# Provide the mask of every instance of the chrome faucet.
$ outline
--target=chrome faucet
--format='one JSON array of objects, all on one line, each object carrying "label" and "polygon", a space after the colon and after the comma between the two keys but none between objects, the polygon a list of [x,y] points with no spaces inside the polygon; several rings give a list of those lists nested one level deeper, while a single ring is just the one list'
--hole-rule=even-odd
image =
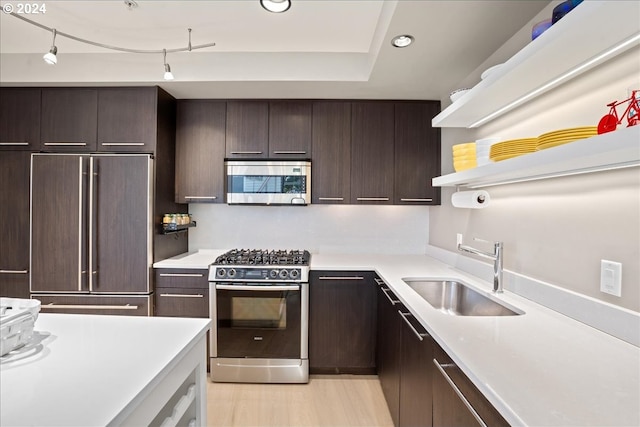
[{"label": "chrome faucet", "polygon": [[[457,234],[457,249],[462,252],[466,252],[474,254],[484,258],[490,259],[494,261],[493,276],[494,274],[493,292],[498,293],[503,293],[503,262],[502,258],[503,250],[503,242],[494,242],[494,252],[492,253],[483,252],[479,250],[462,244],[462,234]],[[484,240],[475,238],[474,240],[488,242]]]}]

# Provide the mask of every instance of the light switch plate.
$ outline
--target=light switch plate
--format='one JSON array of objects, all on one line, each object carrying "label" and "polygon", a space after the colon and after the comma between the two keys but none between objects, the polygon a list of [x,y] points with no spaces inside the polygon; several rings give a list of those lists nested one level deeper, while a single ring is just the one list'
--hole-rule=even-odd
[{"label": "light switch plate", "polygon": [[621,295],[621,273],[622,263],[605,260],[601,260],[601,269],[600,288],[601,292],[620,297]]}]

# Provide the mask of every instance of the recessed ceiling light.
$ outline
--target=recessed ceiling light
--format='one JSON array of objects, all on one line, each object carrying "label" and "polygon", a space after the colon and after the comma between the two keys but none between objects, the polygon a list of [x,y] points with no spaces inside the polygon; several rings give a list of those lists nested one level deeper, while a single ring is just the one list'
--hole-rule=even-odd
[{"label": "recessed ceiling light", "polygon": [[409,46],[414,40],[413,36],[409,35],[401,35],[394,37],[391,42],[394,47],[395,47],[401,48]]},{"label": "recessed ceiling light", "polygon": [[291,0],[260,0],[261,6],[268,11],[276,13],[281,13],[286,11],[290,8],[291,4]]}]

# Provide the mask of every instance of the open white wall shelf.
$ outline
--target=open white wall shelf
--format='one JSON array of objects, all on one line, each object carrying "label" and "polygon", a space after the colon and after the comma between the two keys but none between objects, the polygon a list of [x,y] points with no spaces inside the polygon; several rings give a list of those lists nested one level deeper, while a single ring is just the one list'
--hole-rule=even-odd
[{"label": "open white wall shelf", "polygon": [[467,128],[476,127],[494,119],[627,50],[640,44],[640,1],[594,1],[583,2],[540,36],[532,41],[495,71],[489,75],[459,99],[433,118],[432,123],[433,127],[460,127]]},{"label": "open white wall shelf", "polygon": [[537,180],[630,167],[640,166],[640,125],[628,128],[620,128],[616,131],[577,141],[502,161],[488,164],[472,169],[437,177],[432,180],[433,186],[442,187],[448,187],[457,186],[471,188],[479,188],[495,185]]}]

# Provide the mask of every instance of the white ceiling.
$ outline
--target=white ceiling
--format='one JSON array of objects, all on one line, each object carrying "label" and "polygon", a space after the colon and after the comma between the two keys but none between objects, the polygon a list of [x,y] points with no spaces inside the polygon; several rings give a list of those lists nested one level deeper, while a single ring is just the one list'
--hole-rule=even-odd
[{"label": "white ceiling", "polygon": [[[449,0],[292,0],[292,7],[282,15],[266,12],[256,0],[175,1],[138,0],[138,8],[129,10],[122,0],[82,1],[48,1],[44,2],[46,13],[20,15],[61,32],[103,44],[138,50],[156,50],[182,48],[188,45],[188,28],[192,28],[192,46],[215,42],[214,47],[166,55],[176,79],[170,83],[162,80],[164,68],[162,53],[144,54],[118,52],[82,43],[57,35],[58,65],[46,65],[42,59],[52,43],[52,33],[5,13],[0,14],[0,85],[159,85],[178,98],[347,98],[376,99],[439,99],[473,71],[491,54],[548,4],[549,0]],[[416,40],[412,46],[402,49],[391,47],[390,40],[398,34],[412,34]],[[2,2],[17,9],[18,2]]]}]

